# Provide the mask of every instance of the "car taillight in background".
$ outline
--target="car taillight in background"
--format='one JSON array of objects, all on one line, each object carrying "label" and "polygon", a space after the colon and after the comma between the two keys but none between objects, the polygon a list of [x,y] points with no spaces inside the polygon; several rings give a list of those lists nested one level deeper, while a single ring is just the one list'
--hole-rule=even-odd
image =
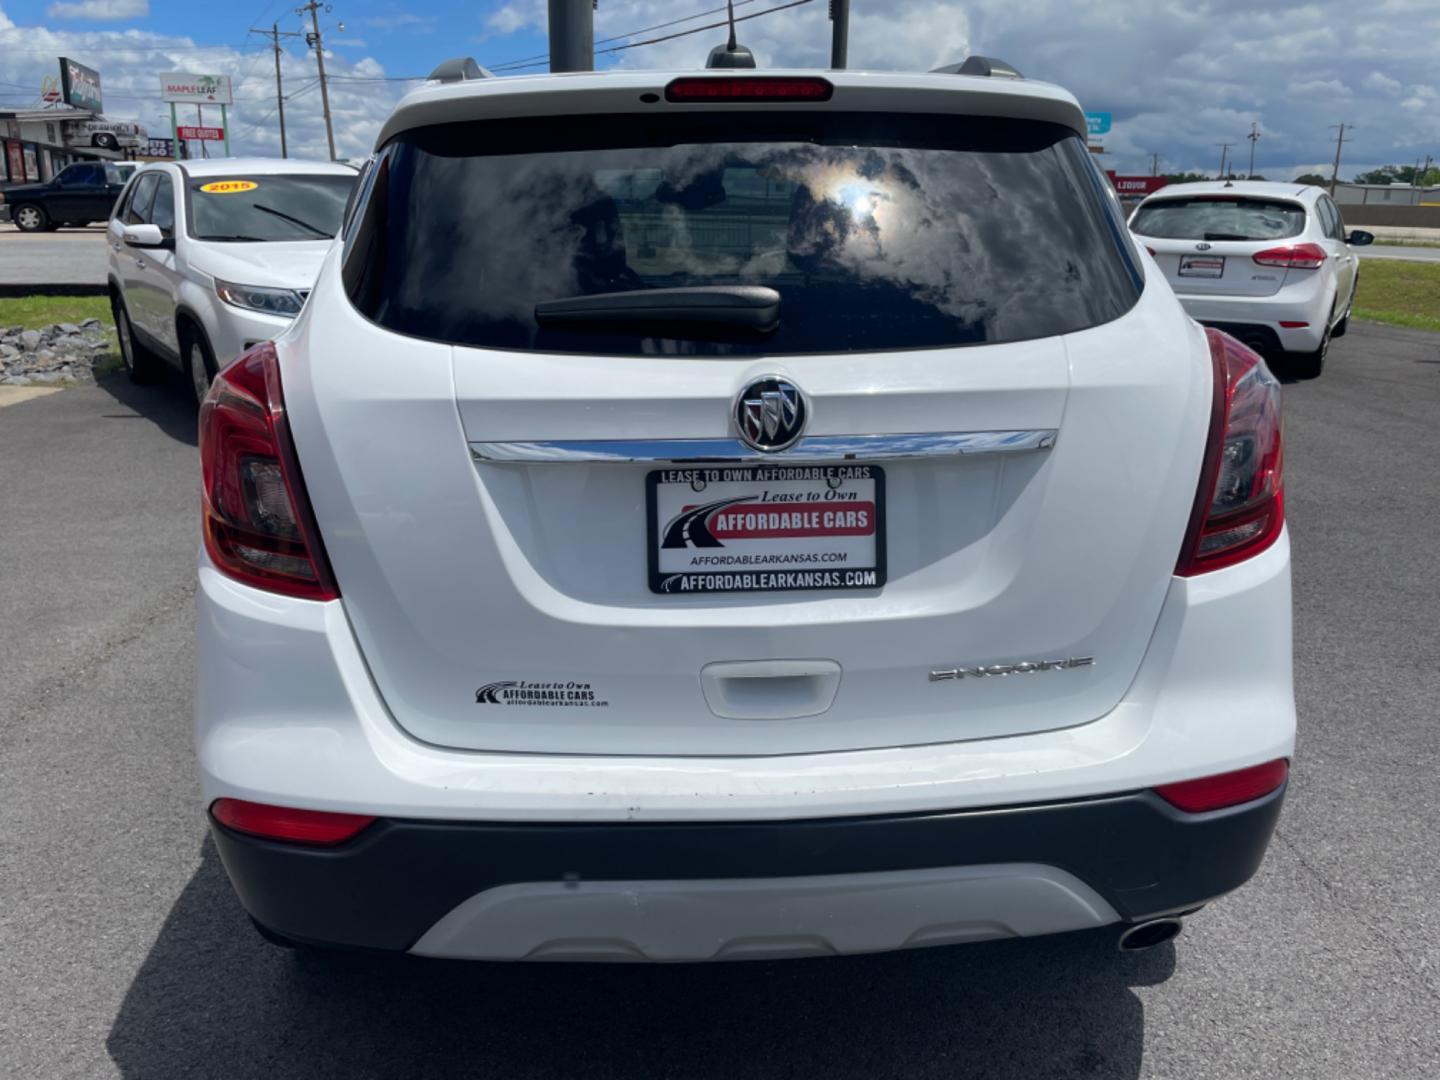
[{"label": "car taillight in background", "polygon": [[1267,249],[1252,255],[1253,261],[1259,265],[1298,269],[1318,269],[1326,259],[1326,252],[1319,245],[1310,242]]},{"label": "car taillight in background", "polygon": [[680,102],[755,100],[796,101],[829,101],[834,87],[826,79],[811,77],[749,76],[701,76],[675,79],[665,87],[666,101]]},{"label": "car taillight in background", "polygon": [[1283,529],[1283,428],[1280,386],[1259,355],[1222,331],[1206,329],[1214,370],[1214,396],[1211,425],[1197,498],[1176,571],[1179,576],[1192,576],[1229,566],[1260,553],[1273,543]]},{"label": "car taillight in background", "polygon": [[203,488],[203,531],[207,552],[219,571],[248,585],[299,598],[329,601],[339,596],[314,523],[286,419],[277,354],[269,342],[245,353],[217,375],[201,408],[199,431]]}]

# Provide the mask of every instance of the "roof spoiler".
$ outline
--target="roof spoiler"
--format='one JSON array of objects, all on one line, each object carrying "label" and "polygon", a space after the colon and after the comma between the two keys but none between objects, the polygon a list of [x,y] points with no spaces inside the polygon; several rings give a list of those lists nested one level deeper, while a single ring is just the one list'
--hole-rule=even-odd
[{"label": "roof spoiler", "polygon": [[931,73],[955,74],[971,76],[1021,79],[1025,78],[1014,66],[1002,60],[994,58],[973,55],[968,57],[961,63],[948,65],[932,69]]},{"label": "roof spoiler", "polygon": [[447,83],[468,81],[494,77],[491,72],[481,66],[471,57],[457,57],[443,61],[428,75],[428,81]]}]

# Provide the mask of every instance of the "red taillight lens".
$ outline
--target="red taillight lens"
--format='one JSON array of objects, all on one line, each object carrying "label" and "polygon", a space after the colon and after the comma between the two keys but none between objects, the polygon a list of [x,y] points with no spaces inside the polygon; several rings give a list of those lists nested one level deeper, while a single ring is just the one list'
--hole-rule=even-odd
[{"label": "red taillight lens", "polygon": [[1231,772],[1155,787],[1156,793],[1180,810],[1195,813],[1221,809],[1257,799],[1278,789],[1287,779],[1289,761],[1282,758],[1259,765]]},{"label": "red taillight lens", "polygon": [[313,521],[286,419],[277,357],[273,346],[267,342],[242,355],[217,375],[201,408],[199,429],[203,490],[203,529],[206,548],[217,569],[246,584],[305,599],[332,600],[338,595]]},{"label": "red taillight lens", "polygon": [[744,76],[681,77],[668,84],[665,91],[666,100],[671,102],[726,101],[752,99],[786,101],[828,101],[833,93],[833,86],[826,79],[806,77]]},{"label": "red taillight lens", "polygon": [[1326,259],[1326,253],[1322,247],[1312,243],[1298,244],[1267,249],[1252,256],[1254,262],[1266,266],[1300,269],[1315,269],[1320,267]]},{"label": "red taillight lens", "polygon": [[1211,427],[1197,497],[1176,571],[1179,576],[1191,576],[1228,566],[1260,553],[1273,543],[1283,529],[1283,430],[1280,386],[1259,355],[1220,330],[1206,329],[1214,370],[1215,389]]},{"label": "red taillight lens", "polygon": [[317,845],[334,845],[352,838],[376,820],[373,816],[281,807],[221,797],[212,805],[211,811],[216,820],[232,830],[267,839]]}]

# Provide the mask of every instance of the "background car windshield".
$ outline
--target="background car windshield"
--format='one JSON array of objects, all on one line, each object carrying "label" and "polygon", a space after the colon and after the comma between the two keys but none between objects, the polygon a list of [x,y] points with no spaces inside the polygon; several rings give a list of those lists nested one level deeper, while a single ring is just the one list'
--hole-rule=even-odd
[{"label": "background car windshield", "polygon": [[1297,203],[1247,198],[1208,198],[1160,200],[1143,206],[1137,211],[1131,227],[1137,234],[1162,239],[1227,240],[1263,240],[1280,239],[1299,235],[1305,227],[1305,209]]},{"label": "background car windshield", "polygon": [[352,175],[238,175],[231,177],[191,178],[187,184],[191,234],[199,239],[275,241],[315,240],[333,237],[339,230],[346,203],[356,181]]},{"label": "background car windshield", "polygon": [[[948,116],[733,114],[456,124],[415,130],[391,145],[374,170],[374,187],[350,236],[346,278],[357,307],[380,324],[404,334],[477,346],[593,353],[783,353],[902,349],[1025,339],[1070,332],[1114,319],[1139,295],[1121,225],[1111,216],[1084,145],[1074,133],[1057,125]],[[581,329],[537,326],[533,312],[539,301],[606,292],[723,284],[770,285],[782,295],[780,328],[761,340],[736,340],[687,328]]]}]

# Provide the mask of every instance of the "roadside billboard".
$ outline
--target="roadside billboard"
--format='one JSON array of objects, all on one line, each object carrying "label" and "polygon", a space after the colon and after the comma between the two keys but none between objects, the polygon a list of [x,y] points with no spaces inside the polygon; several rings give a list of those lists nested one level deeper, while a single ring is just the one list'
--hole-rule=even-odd
[{"label": "roadside billboard", "polygon": [[97,113],[103,112],[103,103],[101,89],[101,77],[97,71],[68,58],[63,57],[59,59],[61,79],[61,89],[63,101],[73,107]]},{"label": "roadside billboard", "polygon": [[1143,198],[1167,185],[1167,177],[1143,175],[1118,175],[1112,171],[1107,171],[1107,175],[1111,181],[1118,195],[1122,198]]},{"label": "roadside billboard", "polygon": [[161,75],[161,100],[170,103],[232,105],[233,100],[230,76],[224,75],[167,73]]}]

